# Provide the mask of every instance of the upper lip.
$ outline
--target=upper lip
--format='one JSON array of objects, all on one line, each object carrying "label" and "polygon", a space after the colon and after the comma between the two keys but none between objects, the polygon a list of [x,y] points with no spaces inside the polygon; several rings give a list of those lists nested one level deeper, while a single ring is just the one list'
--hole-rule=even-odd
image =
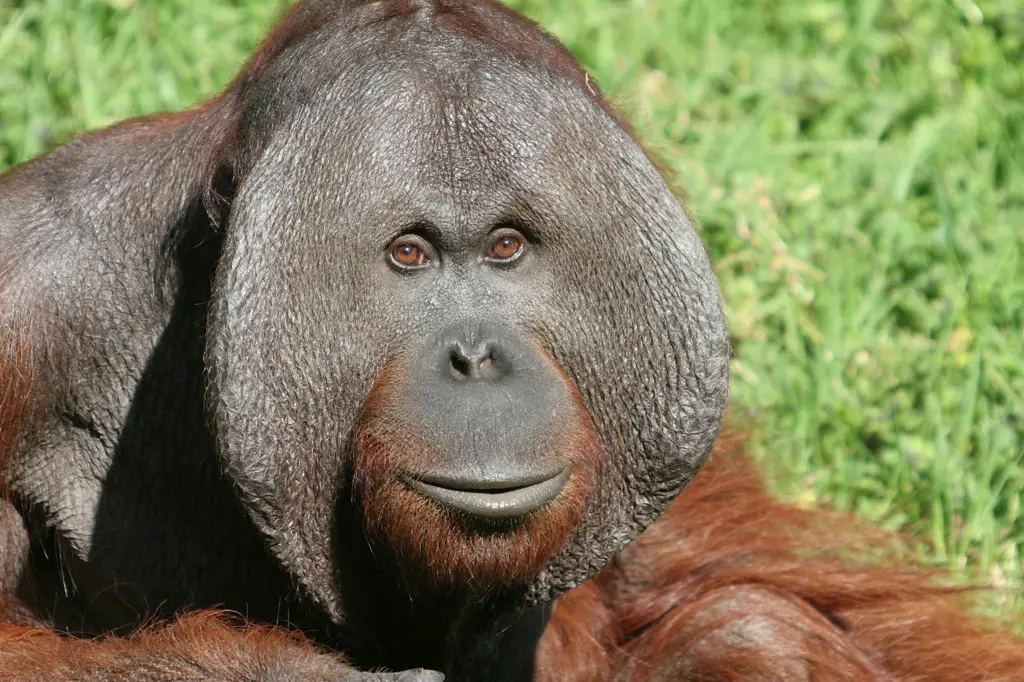
[{"label": "upper lip", "polygon": [[469,480],[447,476],[420,475],[407,477],[406,481],[411,487],[427,497],[456,510],[472,515],[495,519],[511,518],[523,516],[540,508],[554,500],[563,488],[568,478],[569,470],[563,469],[513,480]]}]

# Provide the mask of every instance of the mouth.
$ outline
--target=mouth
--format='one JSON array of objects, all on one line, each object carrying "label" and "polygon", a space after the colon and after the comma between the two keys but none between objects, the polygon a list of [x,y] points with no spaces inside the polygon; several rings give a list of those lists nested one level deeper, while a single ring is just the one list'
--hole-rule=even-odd
[{"label": "mouth", "polygon": [[524,516],[552,502],[562,490],[569,476],[569,469],[531,478],[512,481],[471,481],[460,479],[437,477],[406,477],[406,484],[426,497],[447,507],[470,515],[490,519],[510,519]]}]

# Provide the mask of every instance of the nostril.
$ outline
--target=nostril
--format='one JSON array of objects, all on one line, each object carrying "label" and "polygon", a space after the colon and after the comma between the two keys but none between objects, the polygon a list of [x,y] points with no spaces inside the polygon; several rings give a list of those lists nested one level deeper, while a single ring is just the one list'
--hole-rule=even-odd
[{"label": "nostril", "polygon": [[468,352],[462,344],[455,344],[448,350],[447,359],[450,374],[457,380],[474,379],[493,380],[501,377],[505,373],[504,366],[500,353],[492,343],[488,343],[482,347],[474,348]]},{"label": "nostril", "polygon": [[472,362],[457,348],[452,348],[449,353],[449,360],[451,367],[457,377],[469,377],[473,372]]},{"label": "nostril", "polygon": [[480,371],[485,371],[491,368],[492,364],[495,364],[498,360],[497,354],[492,344],[488,344],[483,355],[477,363],[477,366]]}]

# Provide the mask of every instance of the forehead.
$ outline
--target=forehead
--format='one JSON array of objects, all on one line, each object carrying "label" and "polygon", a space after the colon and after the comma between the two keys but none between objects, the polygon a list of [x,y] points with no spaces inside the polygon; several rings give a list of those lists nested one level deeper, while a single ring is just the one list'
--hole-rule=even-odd
[{"label": "forehead", "polygon": [[328,187],[376,203],[401,199],[477,205],[506,201],[509,195],[562,195],[565,200],[601,190],[609,174],[621,172],[622,156],[643,155],[593,95],[574,79],[520,55],[448,31],[371,32],[356,36],[324,30],[286,54],[265,76],[252,123],[263,145],[264,159],[279,166],[274,173],[280,183],[286,175],[319,185],[321,193]]}]

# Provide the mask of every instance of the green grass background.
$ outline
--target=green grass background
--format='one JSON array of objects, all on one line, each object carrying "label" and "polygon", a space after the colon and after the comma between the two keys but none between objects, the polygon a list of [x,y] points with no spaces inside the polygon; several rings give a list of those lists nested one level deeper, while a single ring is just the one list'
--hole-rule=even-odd
[{"label": "green grass background", "polygon": [[[511,4],[541,22],[569,45],[672,170],[699,219],[724,289],[736,351],[733,396],[759,427],[754,445],[779,491],[808,504],[826,502],[855,511],[886,527],[913,531],[930,540],[927,556],[963,577],[1011,587],[1004,599],[1012,599],[1022,574],[1024,407],[1024,0],[514,0]],[[0,0],[0,168],[25,160],[76,133],[135,115],[191,105],[225,84],[286,3],[219,0]]]}]

